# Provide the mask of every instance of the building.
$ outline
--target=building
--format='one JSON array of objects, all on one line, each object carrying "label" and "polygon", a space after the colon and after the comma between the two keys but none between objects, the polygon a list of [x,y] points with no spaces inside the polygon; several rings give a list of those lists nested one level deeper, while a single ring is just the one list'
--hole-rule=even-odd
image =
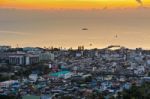
[{"label": "building", "polygon": [[67,79],[71,77],[73,74],[72,72],[68,71],[58,71],[60,72],[56,72],[49,75],[52,77],[55,77]]},{"label": "building", "polygon": [[44,51],[40,49],[39,48],[31,47],[25,47],[24,46],[23,51],[29,52],[27,51]]},{"label": "building", "polygon": [[10,55],[14,55],[14,53],[10,52],[0,52],[0,63],[8,63],[9,57]]},{"label": "building", "polygon": [[30,55],[26,55],[25,58],[25,65],[30,65],[34,64],[39,63],[39,55],[35,55],[29,54]]},{"label": "building", "polygon": [[3,51],[1,52],[6,51],[12,48],[11,47],[11,46],[0,46],[0,51]]},{"label": "building", "polygon": [[9,64],[16,65],[30,65],[34,64],[39,63],[39,56],[37,55],[27,54],[23,53],[25,54],[21,53],[23,54],[15,53],[17,54],[11,55],[9,57]]},{"label": "building", "polygon": [[40,53],[39,56],[40,61],[43,61],[54,60],[54,54],[50,52],[42,52],[44,53]]},{"label": "building", "polygon": [[25,63],[25,56],[23,55],[11,55],[13,56],[9,56],[9,64],[16,65],[24,65]]},{"label": "building", "polygon": [[9,60],[9,64],[16,65],[24,65],[25,63],[25,55],[27,55],[23,52],[17,52],[15,53],[9,54],[8,58]]},{"label": "building", "polygon": [[29,77],[29,79],[34,81],[35,83],[37,81],[38,77],[38,75],[36,74],[30,74]]},{"label": "building", "polygon": [[25,95],[27,96],[23,96],[23,99],[40,99],[40,96],[30,95]]}]

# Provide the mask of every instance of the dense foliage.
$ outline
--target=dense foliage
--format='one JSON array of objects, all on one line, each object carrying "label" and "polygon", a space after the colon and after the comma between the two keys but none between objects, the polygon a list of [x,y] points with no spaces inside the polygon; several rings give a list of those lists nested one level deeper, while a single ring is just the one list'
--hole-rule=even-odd
[{"label": "dense foliage", "polygon": [[121,98],[124,99],[150,99],[150,83],[145,83],[141,86],[137,86],[133,85],[130,90],[124,90],[120,95]]}]

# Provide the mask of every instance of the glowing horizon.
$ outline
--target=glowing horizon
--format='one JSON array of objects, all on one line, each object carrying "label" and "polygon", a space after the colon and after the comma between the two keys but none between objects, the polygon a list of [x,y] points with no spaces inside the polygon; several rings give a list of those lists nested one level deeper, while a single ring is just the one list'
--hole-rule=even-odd
[{"label": "glowing horizon", "polygon": [[27,9],[98,9],[111,8],[109,9],[114,8],[134,8],[138,7],[142,5],[145,7],[149,7],[150,5],[150,1],[148,0],[143,0],[141,4],[135,0],[54,0],[56,1],[52,0],[0,0],[0,7],[3,8],[10,8]]}]

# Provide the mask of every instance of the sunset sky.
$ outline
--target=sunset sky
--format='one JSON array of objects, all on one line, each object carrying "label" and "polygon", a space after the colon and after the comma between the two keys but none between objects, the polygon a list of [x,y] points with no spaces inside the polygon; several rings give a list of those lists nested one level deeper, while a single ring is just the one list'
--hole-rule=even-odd
[{"label": "sunset sky", "polygon": [[[0,0],[0,45],[12,45],[14,48],[17,44],[21,47],[28,46],[38,46],[42,47],[46,46],[47,47],[52,46],[57,47],[61,46],[69,48],[70,47],[77,48],[78,45],[83,45],[87,48],[91,48],[90,43],[93,44],[92,48],[96,47],[99,48],[105,47],[112,44],[125,46],[131,48],[141,47],[150,49],[150,7],[150,0]],[[88,28],[88,31],[83,31],[82,28]],[[118,38],[115,38],[115,35],[118,35]]]},{"label": "sunset sky", "polygon": [[106,7],[113,8],[127,8],[129,7],[134,8],[142,4],[145,6],[149,6],[150,4],[150,0],[0,0],[2,2],[0,3],[2,7],[16,8],[31,9],[45,9],[54,8],[58,9],[60,8],[67,9],[65,8],[74,9],[89,9],[94,8],[101,9]]}]

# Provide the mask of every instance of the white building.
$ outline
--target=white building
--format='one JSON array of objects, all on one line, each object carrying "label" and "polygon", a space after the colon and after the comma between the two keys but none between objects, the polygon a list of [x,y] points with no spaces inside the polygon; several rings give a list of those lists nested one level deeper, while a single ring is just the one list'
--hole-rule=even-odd
[{"label": "white building", "polygon": [[33,47],[25,47],[24,46],[23,51],[41,51],[41,49]]},{"label": "white building", "polygon": [[36,74],[31,74],[30,76],[29,74],[29,79],[34,81],[35,83],[37,81],[38,77],[38,75]]},{"label": "white building", "polygon": [[39,56],[37,55],[28,54],[30,55],[26,55],[25,60],[25,65],[29,65],[39,63]]},{"label": "white building", "polygon": [[17,54],[10,55],[9,58],[9,64],[16,65],[30,65],[34,64],[39,63],[39,56],[37,55],[28,54],[22,53],[15,53]]},{"label": "white building", "polygon": [[50,52],[42,52],[44,53],[40,53],[39,56],[39,60],[41,61],[54,60],[54,54]]}]

